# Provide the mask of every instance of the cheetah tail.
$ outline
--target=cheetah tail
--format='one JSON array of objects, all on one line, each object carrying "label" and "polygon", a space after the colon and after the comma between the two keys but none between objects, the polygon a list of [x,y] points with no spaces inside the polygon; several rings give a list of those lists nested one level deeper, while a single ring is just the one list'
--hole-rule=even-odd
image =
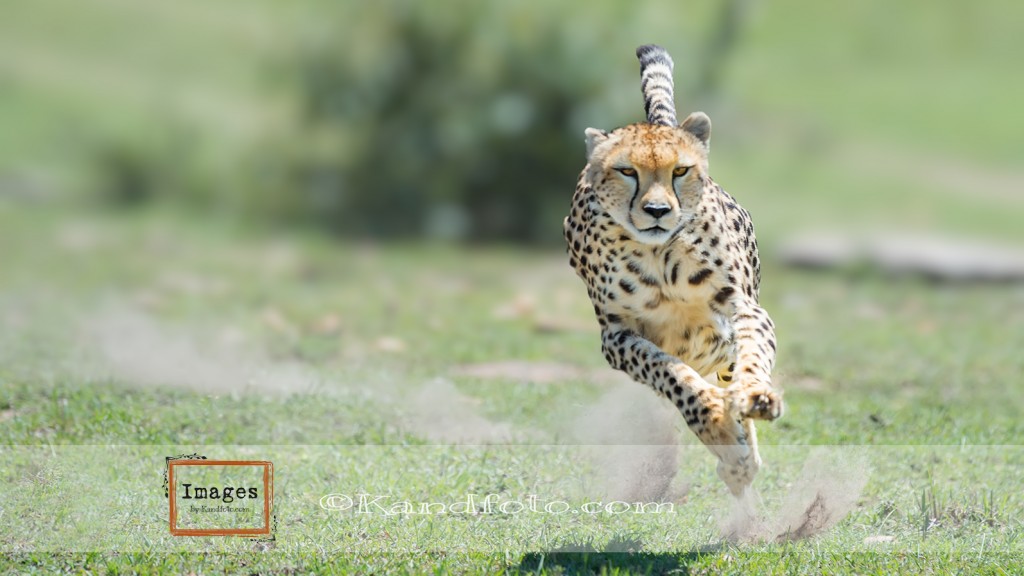
[{"label": "cheetah tail", "polygon": [[636,54],[641,66],[641,86],[644,98],[646,115],[649,123],[676,127],[677,123],[674,101],[674,87],[672,74],[674,64],[670,56],[664,48],[656,45],[643,45],[636,49]]}]

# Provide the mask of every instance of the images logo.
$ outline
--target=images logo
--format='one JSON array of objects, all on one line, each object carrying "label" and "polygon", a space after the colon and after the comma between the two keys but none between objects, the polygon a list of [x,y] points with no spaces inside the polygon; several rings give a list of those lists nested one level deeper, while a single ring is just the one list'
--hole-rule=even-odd
[{"label": "images logo", "polygon": [[272,532],[273,488],[273,463],[268,461],[210,460],[196,454],[166,458],[166,492],[169,502],[169,521],[171,534],[177,536],[227,536],[270,537]]}]

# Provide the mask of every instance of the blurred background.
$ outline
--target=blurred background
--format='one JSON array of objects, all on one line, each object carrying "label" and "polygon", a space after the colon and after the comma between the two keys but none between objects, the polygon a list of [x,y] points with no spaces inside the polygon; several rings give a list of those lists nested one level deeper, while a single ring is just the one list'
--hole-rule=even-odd
[{"label": "blurred background", "polygon": [[0,10],[0,198],[10,205],[52,206],[69,212],[168,209],[261,229],[313,229],[343,238],[513,243],[558,248],[561,224],[584,158],[582,131],[589,126],[610,128],[643,119],[635,46],[652,42],[664,45],[675,58],[679,115],[703,108],[714,122],[711,174],[753,212],[762,240],[770,246],[800,230],[908,230],[1016,241],[1024,240],[1024,132],[1021,21],[1024,9],[1011,0],[825,3],[791,0],[508,3],[465,1],[298,2],[182,0],[176,3],[58,0],[5,3]]}]

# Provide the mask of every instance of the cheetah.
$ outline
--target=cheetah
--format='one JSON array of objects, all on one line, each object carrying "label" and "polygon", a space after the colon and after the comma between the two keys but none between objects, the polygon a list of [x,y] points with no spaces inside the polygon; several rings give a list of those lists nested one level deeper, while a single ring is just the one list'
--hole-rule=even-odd
[{"label": "cheetah", "polygon": [[718,459],[717,474],[737,498],[748,489],[761,465],[753,420],[774,420],[783,414],[782,395],[770,381],[777,347],[773,321],[759,304],[760,266],[754,230],[749,213],[707,174],[711,120],[702,112],[694,112],[677,124],[674,101],[673,60],[663,48],[648,44],[637,49],[647,121],[608,131],[590,128],[585,131],[587,163],[578,177],[570,213],[563,225],[571,265],[585,284],[601,329],[602,353],[609,364],[674,403],[690,428]]}]

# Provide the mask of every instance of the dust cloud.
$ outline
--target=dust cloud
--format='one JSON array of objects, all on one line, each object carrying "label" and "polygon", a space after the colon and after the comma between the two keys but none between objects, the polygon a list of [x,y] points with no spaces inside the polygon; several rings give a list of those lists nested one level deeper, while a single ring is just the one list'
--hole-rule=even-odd
[{"label": "dust cloud", "polygon": [[108,306],[86,317],[82,324],[82,333],[87,351],[99,356],[93,358],[93,376],[108,377],[138,386],[172,386],[211,394],[248,393],[274,393],[278,394],[309,393],[317,389],[317,379],[309,369],[298,363],[272,361],[249,349],[235,336],[227,332],[218,338],[204,337],[193,331],[162,324],[151,316],[137,309],[119,306]]},{"label": "dust cloud", "polygon": [[585,407],[569,426],[566,434],[580,445],[580,449],[592,464],[595,472],[594,487],[605,500],[619,500],[629,502],[653,502],[673,500],[681,494],[673,493],[672,485],[679,468],[679,447],[678,412],[646,388],[623,376],[595,404]]},{"label": "dust cloud", "polygon": [[850,447],[840,447],[832,449],[822,448],[811,453],[782,503],[774,515],[758,515],[758,495],[749,488],[741,498],[733,499],[730,509],[719,523],[722,539],[737,542],[781,542],[807,539],[823,533],[834,526],[854,509],[868,478],[867,459]]},{"label": "dust cloud", "polygon": [[382,408],[382,417],[390,417],[392,425],[438,443],[486,444],[510,441],[518,435],[511,425],[490,420],[479,414],[479,402],[459,391],[451,381],[436,379],[421,383],[397,383],[392,379],[381,378],[376,381],[345,382],[322,378],[307,364],[269,359],[239,335],[228,331],[213,336],[179,326],[171,326],[136,308],[119,305],[105,307],[81,320],[80,332],[85,352],[79,368],[94,379],[111,379],[139,387],[170,386],[211,394],[323,394],[344,403],[346,394],[357,393],[378,403]]}]

